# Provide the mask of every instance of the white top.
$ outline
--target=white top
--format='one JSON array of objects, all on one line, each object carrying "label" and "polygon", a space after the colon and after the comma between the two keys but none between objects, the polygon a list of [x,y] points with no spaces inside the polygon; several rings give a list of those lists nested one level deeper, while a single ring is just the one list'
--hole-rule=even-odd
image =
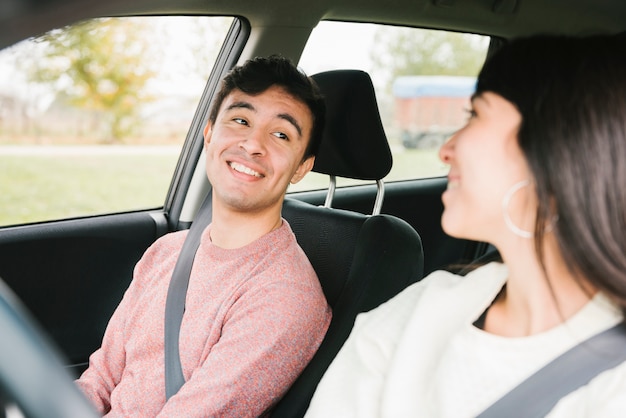
[{"label": "white top", "polygon": [[[523,338],[506,338],[486,333],[473,326],[474,322],[491,303],[503,286],[508,275],[506,265],[491,263],[463,277],[442,271],[435,272],[371,312],[359,315],[351,335],[326,373],[317,389],[306,417],[422,417],[453,418],[474,417],[554,358],[591,336],[613,326],[622,320],[621,312],[603,295],[599,294],[568,321],[546,332]],[[588,384],[564,397],[550,413],[548,417],[626,417],[626,363],[599,375]]]}]

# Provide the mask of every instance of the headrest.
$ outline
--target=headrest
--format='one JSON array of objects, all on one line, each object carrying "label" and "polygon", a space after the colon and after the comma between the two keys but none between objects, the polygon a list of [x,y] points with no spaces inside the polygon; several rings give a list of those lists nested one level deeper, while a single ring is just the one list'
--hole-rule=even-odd
[{"label": "headrest", "polygon": [[392,166],[392,156],[382,124],[371,78],[367,73],[359,70],[333,70],[312,75],[326,99],[326,123],[318,154],[312,171],[324,174],[363,180],[380,180],[388,174]]}]

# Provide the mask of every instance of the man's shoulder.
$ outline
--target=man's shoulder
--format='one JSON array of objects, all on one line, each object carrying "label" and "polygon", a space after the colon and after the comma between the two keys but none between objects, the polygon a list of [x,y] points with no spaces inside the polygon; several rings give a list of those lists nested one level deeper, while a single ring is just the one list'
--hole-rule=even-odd
[{"label": "man's shoulder", "polygon": [[286,286],[292,289],[292,292],[297,292],[305,288],[309,291],[311,287],[318,288],[321,292],[321,286],[316,273],[309,259],[298,243],[295,236],[288,223],[283,220],[283,225],[278,229],[266,235],[255,249],[255,283],[262,286],[281,287]]},{"label": "man's shoulder", "polygon": [[159,259],[173,257],[177,258],[179,254],[189,230],[183,230],[168,233],[160,237],[147,249],[142,258],[143,259],[150,259],[155,258]]},{"label": "man's shoulder", "polygon": [[256,250],[269,253],[273,258],[282,259],[292,259],[294,262],[300,260],[306,260],[308,263],[308,258],[300,246],[295,235],[288,222],[284,218],[281,227],[269,233],[261,239],[260,245]]},{"label": "man's shoulder", "polygon": [[182,230],[178,231],[170,232],[158,238],[152,245],[152,247],[171,247],[173,246],[178,247],[182,247],[183,244],[190,230]]}]

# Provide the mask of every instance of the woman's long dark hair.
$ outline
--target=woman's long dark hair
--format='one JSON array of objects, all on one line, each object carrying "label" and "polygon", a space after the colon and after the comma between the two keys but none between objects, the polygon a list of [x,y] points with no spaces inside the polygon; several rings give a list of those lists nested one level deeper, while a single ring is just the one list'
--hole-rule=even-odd
[{"label": "woman's long dark hair", "polygon": [[535,238],[538,255],[543,261],[542,238],[547,229],[555,235],[562,257],[575,277],[584,279],[616,301],[626,313],[626,40],[609,36],[578,38],[552,36],[537,36],[513,41],[506,45],[487,62],[479,75],[476,94],[490,91],[499,94],[516,106],[522,117],[518,140],[532,172],[538,197]]}]

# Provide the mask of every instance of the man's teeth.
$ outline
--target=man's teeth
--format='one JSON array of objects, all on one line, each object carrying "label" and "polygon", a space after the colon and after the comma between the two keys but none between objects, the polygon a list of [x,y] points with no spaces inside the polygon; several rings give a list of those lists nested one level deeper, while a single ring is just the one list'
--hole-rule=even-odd
[{"label": "man's teeth", "polygon": [[241,164],[235,162],[231,162],[230,164],[231,168],[232,168],[236,171],[260,178],[263,176],[259,173]]}]

